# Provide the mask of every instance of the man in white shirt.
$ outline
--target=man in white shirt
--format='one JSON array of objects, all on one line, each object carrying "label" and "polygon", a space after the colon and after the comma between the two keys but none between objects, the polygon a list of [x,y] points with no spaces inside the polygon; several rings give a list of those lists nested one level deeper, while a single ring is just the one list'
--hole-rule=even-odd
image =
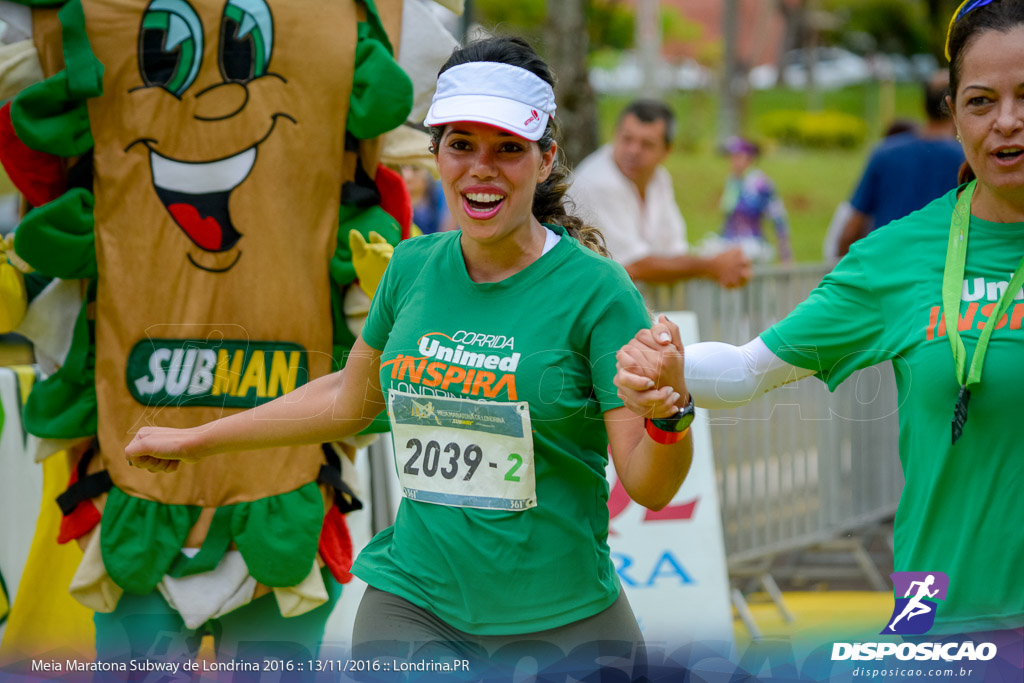
[{"label": "man in white shirt", "polygon": [[650,282],[668,282],[686,278],[702,277],[715,280],[725,287],[743,286],[752,276],[750,261],[738,247],[708,259],[690,255],[686,239],[686,227],[675,199],[671,177],[662,164],[670,153],[675,121],[671,109],[659,100],[637,100],[620,113],[613,142],[601,148],[582,161],[576,170],[569,193],[579,215],[601,230],[613,258],[623,265],[634,280]]}]

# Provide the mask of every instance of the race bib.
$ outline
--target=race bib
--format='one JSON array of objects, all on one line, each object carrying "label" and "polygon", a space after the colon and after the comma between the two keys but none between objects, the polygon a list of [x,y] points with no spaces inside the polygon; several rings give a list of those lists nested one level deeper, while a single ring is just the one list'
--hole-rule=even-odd
[{"label": "race bib", "polygon": [[388,397],[397,469],[404,496],[413,500],[450,506],[521,511],[536,506],[534,451],[528,402],[500,402],[419,395],[391,390]]}]

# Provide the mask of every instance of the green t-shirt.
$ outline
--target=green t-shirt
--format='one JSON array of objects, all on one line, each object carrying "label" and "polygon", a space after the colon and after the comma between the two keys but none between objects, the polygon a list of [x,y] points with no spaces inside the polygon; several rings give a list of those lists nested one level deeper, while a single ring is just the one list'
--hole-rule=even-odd
[{"label": "green t-shirt", "polygon": [[[621,266],[587,249],[557,226],[548,226],[564,236],[549,252],[520,272],[498,283],[474,283],[467,274],[457,231],[421,236],[399,244],[384,276],[362,333],[367,344],[383,351],[381,385],[386,397],[391,390],[417,394],[431,430],[436,410],[447,426],[446,397],[503,402],[528,402],[535,459],[536,506],[522,511],[441,505],[403,497],[393,526],[379,533],[360,554],[352,571],[372,586],[403,597],[461,630],[478,635],[505,635],[527,633],[561,626],[593,615],[612,605],[620,590],[607,545],[609,489],[605,477],[608,441],[601,413],[622,405],[613,385],[616,351],[650,322],[641,297]],[[413,452],[401,435],[393,437],[400,478],[406,465],[425,470],[429,465],[426,454],[409,465]],[[447,449],[433,461],[439,477],[458,465],[453,481],[462,481],[468,460],[451,460]],[[480,467],[484,474],[507,470],[508,462],[490,462],[487,452]]]},{"label": "green t-shirt", "polygon": [[[832,390],[856,370],[884,361],[893,362],[899,398],[899,452],[906,479],[895,522],[895,567],[897,571],[943,571],[950,577],[947,599],[939,604],[932,633],[954,633],[1024,626],[1024,536],[1020,529],[1024,514],[1024,445],[1012,426],[1019,421],[1024,377],[1024,299],[1019,294],[990,340],[980,385],[972,390],[967,423],[958,444],[951,446],[951,421],[959,389],[941,307],[941,289],[955,190],[924,207],[857,242],[832,273],[788,317],[761,335],[764,342],[779,357],[792,365],[816,371]],[[1024,253],[1024,223],[998,224],[972,217],[959,326],[970,360],[981,332]]]}]

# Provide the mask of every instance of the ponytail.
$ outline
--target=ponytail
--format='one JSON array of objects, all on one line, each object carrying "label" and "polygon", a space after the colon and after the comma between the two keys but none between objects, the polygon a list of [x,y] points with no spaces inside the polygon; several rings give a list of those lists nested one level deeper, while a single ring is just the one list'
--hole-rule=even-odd
[{"label": "ponytail", "polygon": [[[538,184],[535,191],[532,207],[532,214],[541,222],[563,226],[569,235],[591,250],[605,257],[610,257],[603,235],[596,227],[588,225],[580,218],[566,208],[566,193],[569,187],[568,179],[569,171],[562,158],[561,150],[558,150],[549,177],[543,182]],[[544,153],[552,147],[558,126],[551,120],[546,131],[538,143]]]},{"label": "ponytail", "polygon": [[974,180],[976,176],[973,169],[967,161],[964,161],[959,170],[957,183],[959,187]]},{"label": "ponytail", "polygon": [[569,186],[567,181],[568,173],[564,164],[557,161],[547,180],[537,186],[533,203],[533,213],[540,222],[563,226],[569,235],[591,250],[606,257],[611,257],[602,234],[596,227],[588,225],[581,219],[567,210],[565,194]]}]

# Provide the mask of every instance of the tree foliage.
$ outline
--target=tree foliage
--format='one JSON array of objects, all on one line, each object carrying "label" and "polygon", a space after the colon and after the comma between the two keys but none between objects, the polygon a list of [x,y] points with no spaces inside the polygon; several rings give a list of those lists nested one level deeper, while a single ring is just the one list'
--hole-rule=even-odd
[{"label": "tree foliage", "polygon": [[[590,0],[586,4],[586,22],[589,41],[592,50],[612,49],[621,50],[632,48],[634,39],[634,25],[633,8],[622,0]],[[474,0],[474,18],[487,29],[511,32],[530,37],[540,37],[539,27],[543,25],[547,17],[547,0],[517,0],[513,3],[506,0]]]},{"label": "tree foliage", "polygon": [[547,0],[517,0],[513,3],[506,0],[474,0],[473,6],[474,18],[487,27],[503,25],[516,28],[527,28],[534,30],[545,21],[547,10]]},{"label": "tree foliage", "polygon": [[543,53],[543,26],[547,16],[547,0],[516,0],[512,2],[505,0],[473,0],[473,19],[482,25],[486,30],[498,33],[510,33],[524,37],[539,50]]},{"label": "tree foliage", "polygon": [[611,50],[624,50],[632,47],[634,40],[635,25],[633,9],[620,0],[591,0],[587,7],[588,33],[592,50],[613,49]]},{"label": "tree foliage", "polygon": [[663,41],[693,44],[703,41],[705,31],[703,25],[684,16],[677,7],[664,4],[661,8],[661,21]]},{"label": "tree foliage", "polygon": [[850,34],[870,36],[873,43],[865,46],[871,51],[909,55],[929,51],[928,29],[925,4],[914,0],[828,0],[824,6],[835,13],[839,21],[828,40],[834,43],[848,43]]},{"label": "tree foliage", "polygon": [[[588,0],[585,9],[590,51],[625,50],[633,48],[635,36],[634,6],[622,0]],[[519,0],[512,2],[505,0],[474,0],[473,9],[475,19],[488,30],[512,32],[531,38],[540,38],[539,27],[543,25],[547,17],[547,0]],[[664,39],[685,42],[698,41],[702,35],[702,26],[684,17],[677,8],[665,4],[661,10],[661,21]]]}]

